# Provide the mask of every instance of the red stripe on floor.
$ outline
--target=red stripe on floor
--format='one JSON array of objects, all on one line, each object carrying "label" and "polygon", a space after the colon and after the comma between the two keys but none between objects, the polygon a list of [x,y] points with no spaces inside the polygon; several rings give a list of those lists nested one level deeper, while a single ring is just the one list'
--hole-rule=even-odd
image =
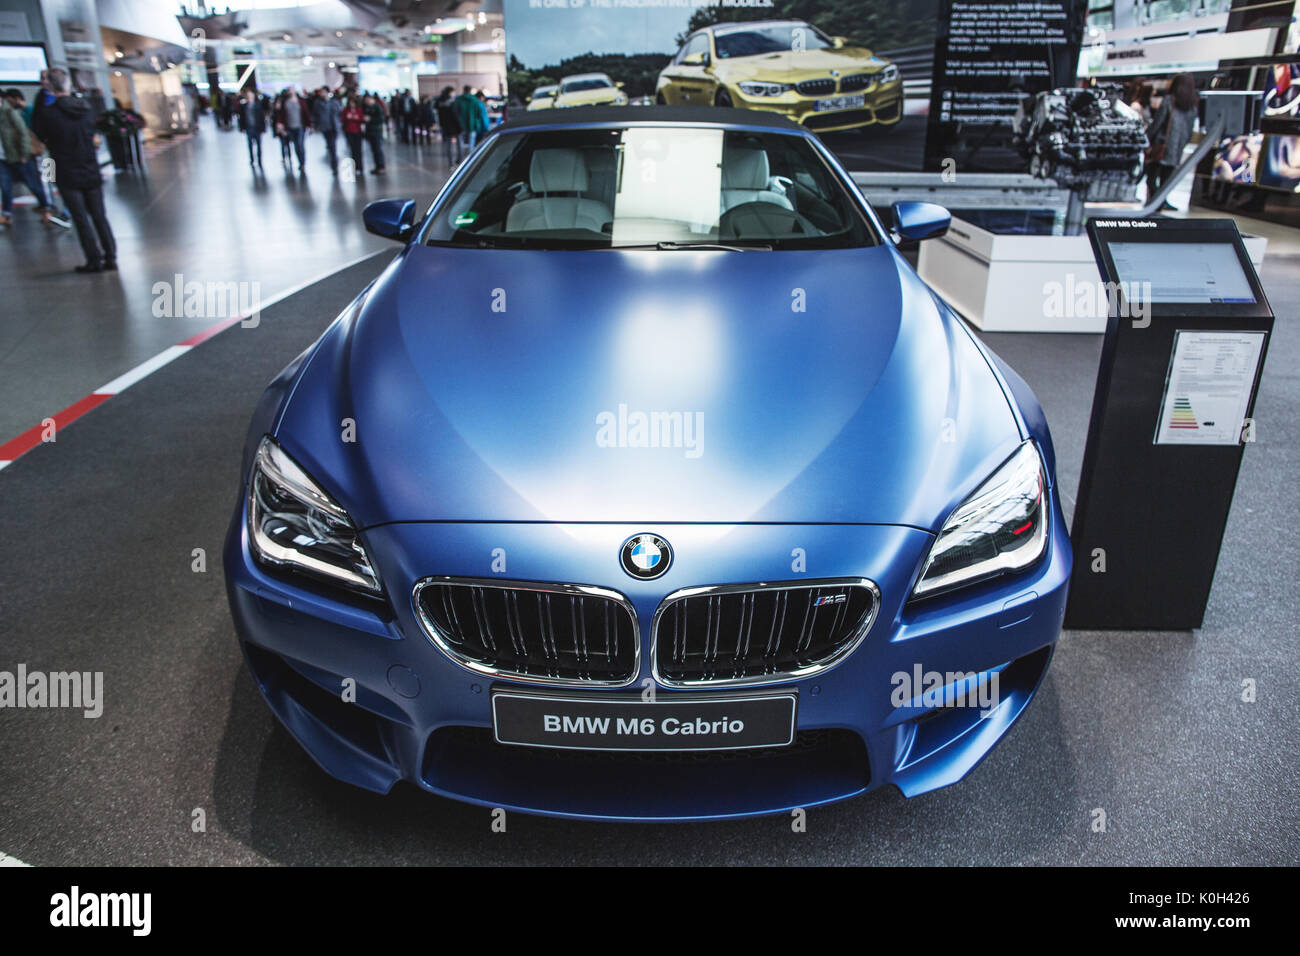
[{"label": "red stripe on floor", "polygon": [[243,320],[246,316],[235,316],[224,320],[184,340],[178,344],[184,346],[194,346],[203,342],[229,327]]},{"label": "red stripe on floor", "polygon": [[[14,460],[41,443],[46,427],[44,422],[29,429],[13,439],[0,446],[0,461]],[[100,404],[112,397],[106,394],[92,393],[52,416],[56,430],[63,428]]]}]

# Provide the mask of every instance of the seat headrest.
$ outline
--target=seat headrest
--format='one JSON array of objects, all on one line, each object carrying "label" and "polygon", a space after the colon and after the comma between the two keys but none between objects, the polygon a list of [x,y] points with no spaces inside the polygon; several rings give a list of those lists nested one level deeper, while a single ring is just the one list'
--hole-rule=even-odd
[{"label": "seat headrest", "polygon": [[766,150],[750,148],[737,147],[724,150],[722,169],[722,189],[764,190],[768,188],[769,180],[769,164]]},{"label": "seat headrest", "polygon": [[569,148],[538,149],[534,152],[530,162],[529,185],[533,193],[561,192],[581,192],[587,190],[588,182],[586,167],[578,150]]}]

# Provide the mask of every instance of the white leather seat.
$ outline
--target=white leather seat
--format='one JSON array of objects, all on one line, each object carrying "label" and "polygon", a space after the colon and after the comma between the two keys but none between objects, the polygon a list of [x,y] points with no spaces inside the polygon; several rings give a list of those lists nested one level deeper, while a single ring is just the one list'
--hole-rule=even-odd
[{"label": "white leather seat", "polygon": [[533,197],[516,202],[507,215],[506,233],[553,229],[583,229],[599,233],[612,219],[611,211],[604,203],[581,196],[588,188],[588,174],[580,152],[569,147],[535,150],[530,162],[529,187]]},{"label": "white leather seat", "polygon": [[765,202],[780,206],[788,210],[793,210],[792,204],[784,194],[771,188],[769,161],[765,150],[741,147],[724,148],[721,181],[721,200],[723,213],[737,206],[751,202]]}]

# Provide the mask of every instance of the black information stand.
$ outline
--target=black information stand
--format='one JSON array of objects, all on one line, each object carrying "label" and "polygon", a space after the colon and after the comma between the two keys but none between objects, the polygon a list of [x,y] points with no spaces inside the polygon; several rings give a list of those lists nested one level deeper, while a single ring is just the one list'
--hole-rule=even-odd
[{"label": "black information stand", "polygon": [[1251,416],[1274,317],[1233,220],[1094,220],[1086,226],[1100,273],[1112,295],[1072,530],[1074,563],[1064,627],[1075,629],[1192,629],[1202,624],[1245,444],[1253,438]]}]

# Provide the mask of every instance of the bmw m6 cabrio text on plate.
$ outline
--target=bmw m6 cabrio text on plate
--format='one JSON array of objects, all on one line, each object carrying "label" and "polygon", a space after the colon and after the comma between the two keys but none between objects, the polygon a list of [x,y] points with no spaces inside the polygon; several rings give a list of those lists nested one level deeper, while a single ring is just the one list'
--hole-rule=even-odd
[{"label": "bmw m6 cabrio text on plate", "polygon": [[1053,445],[1035,397],[911,271],[894,240],[941,234],[949,218],[939,206],[897,203],[885,224],[814,135],[785,120],[737,110],[648,107],[530,113],[488,135],[418,222],[412,200],[385,200],[366,207],[367,228],[405,243],[397,258],[267,390],[251,421],[238,506],[224,550],[230,603],[248,665],[277,718],[329,774],[379,793],[400,781],[485,806],[584,818],[677,820],[756,815],[827,803],[890,784],[913,796],[957,781],[973,769],[1024,710],[1043,677],[1061,625],[1071,558],[1054,481]]}]

